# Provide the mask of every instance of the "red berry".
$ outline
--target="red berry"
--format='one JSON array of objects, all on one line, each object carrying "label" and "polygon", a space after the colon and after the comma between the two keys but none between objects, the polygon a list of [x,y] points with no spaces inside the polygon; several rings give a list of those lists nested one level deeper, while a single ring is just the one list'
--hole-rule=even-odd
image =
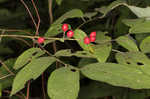
[{"label": "red berry", "polygon": [[90,42],[90,41],[89,37],[85,37],[84,39],[84,43],[87,44],[91,43]]},{"label": "red berry", "polygon": [[96,32],[94,31],[90,33],[90,37],[96,37]]},{"label": "red berry", "polygon": [[65,33],[67,31],[69,27],[68,24],[64,24],[62,25],[62,29]]},{"label": "red berry", "polygon": [[97,37],[92,36],[94,37],[90,37],[90,42],[95,42],[96,38]]},{"label": "red berry", "polygon": [[67,32],[67,37],[71,38],[72,36],[73,38],[74,32],[71,30]]},{"label": "red berry", "polygon": [[43,37],[39,37],[38,40],[38,42],[39,44],[44,43],[45,39]]}]

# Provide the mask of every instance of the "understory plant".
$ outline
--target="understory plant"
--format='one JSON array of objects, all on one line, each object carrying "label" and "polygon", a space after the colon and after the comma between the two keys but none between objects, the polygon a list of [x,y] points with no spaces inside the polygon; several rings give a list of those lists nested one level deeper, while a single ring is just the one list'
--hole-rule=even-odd
[{"label": "understory plant", "polygon": [[0,9],[0,77],[0,96],[2,99],[6,98],[15,99],[31,99],[35,97],[39,97],[39,99],[147,99],[150,95],[150,17],[150,13],[149,0],[109,0],[78,0],[80,1],[72,0],[32,0],[28,1],[22,0],[16,1],[4,0],[0,0],[0,5],[3,5]]}]

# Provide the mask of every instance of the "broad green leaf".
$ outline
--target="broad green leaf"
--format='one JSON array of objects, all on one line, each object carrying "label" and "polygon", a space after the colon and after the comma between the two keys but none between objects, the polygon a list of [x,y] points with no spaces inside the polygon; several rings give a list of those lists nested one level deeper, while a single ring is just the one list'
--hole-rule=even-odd
[{"label": "broad green leaf", "polygon": [[138,19],[123,19],[122,22],[128,26],[131,27],[135,26],[136,24],[140,24],[144,22],[146,20],[144,18],[140,18]]},{"label": "broad green leaf", "polygon": [[56,2],[58,5],[62,5],[61,4],[63,0],[56,0]]},{"label": "broad green leaf", "polygon": [[116,56],[117,61],[119,64],[123,64],[136,66],[140,67],[141,66],[137,64],[139,63],[142,63],[144,65],[149,65],[150,64],[150,60],[149,59],[146,55],[141,52],[126,52],[124,53],[117,53]]},{"label": "broad green leaf", "polygon": [[130,28],[129,33],[135,34],[140,33],[150,33],[150,27],[149,29],[150,23],[150,21],[146,20],[148,21],[143,21],[142,23],[138,23]]},{"label": "broad green leaf", "polygon": [[97,14],[97,12],[86,12],[84,15],[84,17],[91,18]]},{"label": "broad green leaf", "polygon": [[135,68],[140,70],[147,75],[149,75],[150,77],[150,60],[144,53],[140,52],[128,52],[124,53],[118,53],[116,54],[116,58],[119,64],[127,65],[127,66],[131,68]]},{"label": "broad green leaf", "polygon": [[93,55],[96,57],[99,62],[106,62],[106,61],[110,54],[112,46],[111,43],[111,38],[109,36],[105,36],[106,33],[104,32],[97,32],[96,41],[98,44],[93,46],[94,51]]},{"label": "broad green leaf", "polygon": [[22,67],[28,63],[28,62],[32,61],[32,59],[36,58],[44,54],[44,50],[43,52],[40,48],[31,48],[27,50],[20,55],[17,59],[13,68],[16,69],[18,69]]},{"label": "broad green leaf", "polygon": [[110,84],[116,86],[126,87],[136,89],[149,89],[150,87],[150,80],[149,76],[144,73],[138,69],[128,67],[128,66],[122,64],[108,63],[93,63],[95,64],[90,64],[86,66],[81,69],[83,75],[84,75],[89,78],[93,80],[96,80],[101,82],[105,82]]},{"label": "broad green leaf", "polygon": [[54,36],[62,32],[63,32],[61,28],[62,26],[62,24],[57,24],[50,26],[50,27],[46,33],[45,34],[46,37],[50,36]]},{"label": "broad green leaf", "polygon": [[57,69],[54,71],[53,71],[48,80],[48,86],[47,88],[49,97],[52,99],[77,99],[78,94],[79,90],[79,71],[73,68],[67,67],[63,67],[58,69]]},{"label": "broad green leaf", "polygon": [[[55,21],[50,27],[46,33],[45,36],[54,36],[62,32],[63,32],[61,28],[62,24],[61,23],[65,20],[69,18],[73,18],[80,17],[78,18],[83,17],[83,12],[79,9],[74,9],[72,10],[68,12],[67,12]],[[70,24],[69,27],[70,28],[71,28]]]},{"label": "broad green leaf", "polygon": [[90,58],[82,58],[78,64],[78,68],[79,66],[80,68],[89,64],[96,63],[98,61],[96,59]]},{"label": "broad green leaf", "polygon": [[34,80],[42,74],[55,60],[55,58],[49,57],[40,57],[42,58],[35,59],[33,60],[22,69],[18,72],[13,82],[11,94],[11,96],[15,94],[17,92],[24,88],[24,86],[28,80],[34,79]]},{"label": "broad green leaf", "polygon": [[150,7],[142,8],[134,6],[129,6],[128,4],[128,7],[137,17],[142,18],[147,18],[149,21],[150,17]]},{"label": "broad green leaf", "polygon": [[121,5],[126,5],[125,2],[118,0],[113,2],[109,5],[110,6],[104,7],[104,6],[99,9],[96,9],[96,11],[98,11],[104,14],[103,15],[103,16],[100,17],[102,18],[109,12],[117,7]]},{"label": "broad green leaf", "polygon": [[70,56],[83,57],[91,58],[92,56],[94,59],[94,56],[90,53],[86,51],[77,51],[73,53],[72,53],[70,49],[64,49],[66,50],[61,50],[56,52],[55,55],[56,56],[58,57],[63,56],[69,57]]},{"label": "broad green leaf", "polygon": [[141,51],[145,53],[150,53],[150,36],[147,37],[141,42],[140,47]]},{"label": "broad green leaf", "polygon": [[74,38],[78,40],[77,41],[82,48],[86,51],[93,52],[93,50],[90,44],[84,44],[84,38],[87,37],[86,33],[83,31],[79,29],[76,29],[74,32]]},{"label": "broad green leaf", "polygon": [[74,9],[72,10],[67,12],[56,20],[52,25],[60,24],[65,20],[69,18],[75,18],[80,17],[78,18],[83,17],[84,14],[83,13],[80,9]]},{"label": "broad green leaf", "polygon": [[132,37],[128,36],[121,36],[116,39],[116,40],[118,44],[119,44],[130,51],[138,51],[139,50],[135,42]]},{"label": "broad green leaf", "polygon": [[144,34],[136,34],[135,37],[137,44],[139,45],[146,37],[150,36],[150,34],[146,33]]}]

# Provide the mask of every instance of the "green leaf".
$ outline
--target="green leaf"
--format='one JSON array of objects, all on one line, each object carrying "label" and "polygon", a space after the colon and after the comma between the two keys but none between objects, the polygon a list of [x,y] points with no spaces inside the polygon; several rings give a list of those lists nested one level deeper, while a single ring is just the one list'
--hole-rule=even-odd
[{"label": "green leaf", "polygon": [[116,40],[118,44],[119,44],[130,51],[139,51],[139,50],[135,42],[131,36],[121,36],[116,39]]},{"label": "green leaf", "polygon": [[63,67],[58,69],[57,69],[54,71],[52,73],[48,80],[48,89],[47,87],[49,97],[52,99],[77,99],[78,94],[79,90],[79,71],[73,68],[69,67]]},{"label": "green leaf", "polygon": [[91,18],[97,14],[97,12],[86,12],[84,15],[84,17]]},{"label": "green leaf", "polygon": [[150,21],[143,21],[142,23],[138,23],[131,27],[129,31],[129,33],[135,34],[140,33],[150,33],[150,27],[149,29],[150,23]]},{"label": "green leaf", "polygon": [[62,32],[63,32],[61,28],[62,26],[62,24],[57,24],[50,26],[50,27],[46,33],[45,34],[46,37],[53,36],[54,36]]},{"label": "green leaf", "polygon": [[66,50],[61,50],[56,52],[55,55],[57,57],[64,56],[68,57],[71,56],[82,57],[86,57],[91,58],[89,57],[94,57],[92,54],[86,51],[77,51],[73,53],[72,53],[70,49],[64,49]]},{"label": "green leaf", "polygon": [[77,41],[82,48],[86,51],[93,52],[93,50],[90,44],[85,44],[84,42],[84,38],[87,37],[86,33],[83,31],[79,29],[76,29],[74,32],[74,38],[78,40]]},{"label": "green leaf", "polygon": [[62,5],[61,4],[63,0],[56,0],[56,2],[58,5]]},{"label": "green leaf", "polygon": [[[54,36],[62,32],[63,32],[61,28],[62,24],[61,23],[65,20],[69,18],[75,18],[80,17],[78,18],[83,17],[83,12],[79,9],[74,9],[70,11],[65,13],[65,14],[60,17],[53,23],[45,34],[46,38],[48,36]],[[70,28],[71,28],[70,24],[69,27]]]},{"label": "green leaf", "polygon": [[140,24],[144,22],[146,20],[144,18],[140,18],[138,19],[123,19],[122,22],[128,26],[132,27],[136,25],[136,24]]},{"label": "green leaf", "polygon": [[106,17],[107,12],[108,13],[117,7],[121,5],[124,5],[125,3],[125,2],[118,0],[113,2],[109,5],[110,6],[104,7],[104,6],[99,9],[96,9],[96,11],[98,11],[104,14],[102,15],[104,16],[101,16],[102,19],[105,15]]},{"label": "green leaf", "polygon": [[72,10],[67,12],[56,20],[53,24],[53,25],[60,24],[65,20],[69,18],[78,18],[83,17],[84,14],[83,13],[80,9],[74,9]]},{"label": "green leaf", "polygon": [[150,36],[147,37],[141,42],[140,47],[141,51],[145,53],[150,53]]},{"label": "green leaf", "polygon": [[140,18],[147,18],[149,21],[150,17],[150,7],[142,8],[134,6],[128,6],[128,7],[134,14]]},{"label": "green leaf", "polygon": [[135,68],[140,70],[145,74],[149,76],[150,76],[150,60],[144,53],[140,52],[128,52],[124,53],[118,53],[116,54],[116,58],[119,64],[123,64],[126,65],[131,68]]},{"label": "green leaf", "polygon": [[90,58],[83,58],[79,61],[78,66],[80,68],[89,64],[96,63],[98,61],[96,59]]},{"label": "green leaf", "polygon": [[93,46],[94,51],[93,55],[96,57],[99,62],[106,62],[106,61],[110,54],[112,46],[111,43],[111,38],[109,36],[105,36],[106,33],[104,32],[97,32],[96,41],[98,44]]},{"label": "green leaf", "polygon": [[140,70],[133,68],[130,67],[122,64],[108,63],[93,63],[95,64],[90,64],[86,66],[81,69],[83,75],[84,75],[89,78],[93,80],[95,80],[108,83],[112,85],[117,86],[126,87],[136,89],[149,89],[150,87],[150,77],[144,73]]},{"label": "green leaf", "polygon": [[16,69],[18,69],[22,67],[28,63],[28,62],[32,61],[32,59],[36,58],[44,54],[46,52],[43,51],[39,48],[31,48],[27,50],[20,55],[17,59],[13,68]]},{"label": "green leaf", "polygon": [[34,80],[42,74],[42,72],[44,72],[55,60],[55,58],[49,57],[40,57],[42,58],[35,59],[28,64],[22,69],[18,72],[13,82],[11,94],[11,96],[15,94],[15,93],[19,91],[23,88],[24,88],[25,83],[29,80],[31,79],[35,79]]},{"label": "green leaf", "polygon": [[150,60],[149,59],[144,53],[140,52],[127,52],[123,53],[117,53],[116,55],[116,59],[119,64],[131,65],[130,66],[130,67],[135,66],[133,67],[137,66],[135,67],[140,67],[140,63],[139,65],[140,62],[142,66],[147,65],[149,65],[150,64]]}]

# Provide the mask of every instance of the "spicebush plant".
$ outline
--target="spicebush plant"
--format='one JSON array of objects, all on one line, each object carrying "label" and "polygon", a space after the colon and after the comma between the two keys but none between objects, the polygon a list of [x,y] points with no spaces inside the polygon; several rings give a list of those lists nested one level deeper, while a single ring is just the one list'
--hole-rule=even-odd
[{"label": "spicebush plant", "polygon": [[144,99],[150,97],[150,61],[149,57],[150,51],[150,6],[150,0],[78,0],[80,1],[72,0],[32,0],[28,1],[22,0],[16,1],[4,0],[0,0],[0,5],[2,6],[0,9],[0,61],[1,64],[0,69],[0,97],[3,99],[8,96],[11,99],[27,99],[35,97],[39,97],[39,99]]}]

